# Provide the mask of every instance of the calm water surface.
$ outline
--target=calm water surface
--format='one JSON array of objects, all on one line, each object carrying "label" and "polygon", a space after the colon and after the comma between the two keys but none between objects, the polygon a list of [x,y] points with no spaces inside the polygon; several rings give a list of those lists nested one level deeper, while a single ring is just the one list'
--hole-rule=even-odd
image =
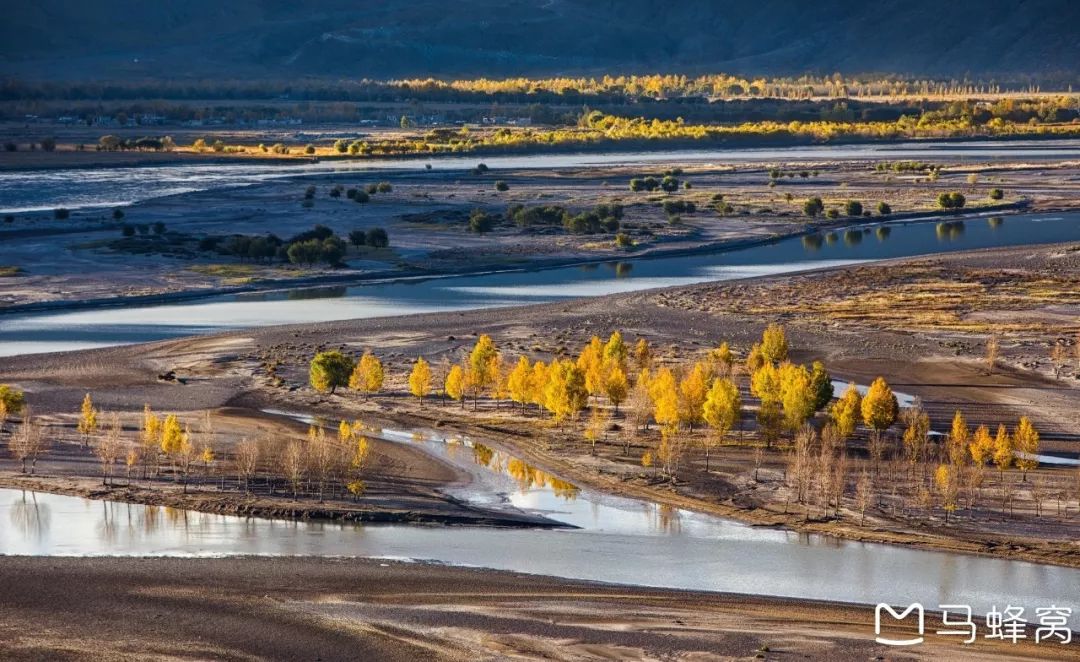
[{"label": "calm water surface", "polygon": [[353,286],[323,287],[216,297],[172,305],[109,308],[62,313],[0,316],[0,356],[142,342],[224,330],[279,324],[363,318],[425,312],[440,312],[556,301],[566,299],[794,271],[882,259],[979,248],[1080,240],[1080,213],[1049,215],[1025,215],[933,223],[901,222],[779,240],[767,245],[704,255],[635,260],[543,270],[495,273],[475,276],[418,279]]},{"label": "calm water surface", "polygon": [[243,518],[0,489],[0,553],[53,556],[134,555],[165,556],[294,555],[373,557],[421,560],[581,579],[652,586],[873,603],[880,602],[966,603],[983,612],[993,605],[1071,606],[1080,613],[1080,571],[1020,562],[850,542],[780,530],[757,528],[676,508],[579,489],[502,452],[465,439],[442,439],[430,434],[384,431],[382,437],[419,445],[432,454],[468,471],[474,480],[453,495],[488,507],[527,510],[580,528],[569,530],[494,530],[473,528],[311,523]]}]

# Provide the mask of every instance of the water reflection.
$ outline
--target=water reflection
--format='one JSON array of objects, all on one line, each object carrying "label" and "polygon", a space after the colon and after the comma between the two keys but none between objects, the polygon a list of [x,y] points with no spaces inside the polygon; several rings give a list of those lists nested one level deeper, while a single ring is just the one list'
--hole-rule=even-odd
[{"label": "water reflection", "polygon": [[988,226],[993,230],[997,229],[1003,225],[1005,220],[1002,216],[994,216],[987,219]]},{"label": "water reflection", "polygon": [[[1011,216],[1008,225],[998,221],[887,222],[868,227],[801,236],[726,252],[603,263],[570,267],[437,278],[415,278],[355,285],[260,293],[256,295],[226,295],[181,304],[116,308],[0,317],[0,356],[139,342],[238,328],[511,306],[766,275],[873,260],[916,256],[943,250],[952,251],[1080,240],[1080,213],[1067,213],[1055,216],[1023,215]],[[868,235],[876,235],[877,241],[863,240]]]},{"label": "water reflection", "polygon": [[936,223],[936,235],[939,241],[947,241],[951,242],[959,239],[964,235],[965,229],[964,221],[948,221]]},{"label": "water reflection", "polygon": [[50,529],[51,513],[48,505],[38,502],[37,493],[23,491],[20,498],[11,504],[10,519],[15,529],[31,540],[41,541]]},{"label": "water reflection", "polygon": [[319,287],[289,290],[287,296],[288,300],[301,300],[331,298],[340,298],[347,295],[347,286],[325,286]]},{"label": "water reflection", "polygon": [[519,490],[522,494],[534,489],[547,488],[557,497],[569,501],[575,500],[580,492],[578,487],[569,482],[560,479],[529,464],[518,458],[479,443],[474,443],[472,447],[474,462],[493,471],[500,472],[512,477],[517,483]]}]

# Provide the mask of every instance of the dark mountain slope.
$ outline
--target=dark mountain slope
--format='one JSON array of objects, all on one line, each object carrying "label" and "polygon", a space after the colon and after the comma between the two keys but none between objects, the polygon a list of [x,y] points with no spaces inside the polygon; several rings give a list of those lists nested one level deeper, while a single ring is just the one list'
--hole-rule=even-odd
[{"label": "dark mountain slope", "polygon": [[770,74],[889,72],[933,76],[1000,76],[1066,74],[1075,78],[1080,67],[1080,3],[1075,0],[818,0],[755,0],[663,2],[659,0],[458,0],[390,0],[382,2],[255,0],[165,0],[80,2],[71,0],[8,0],[0,26],[0,73],[67,78],[291,76],[300,75],[365,77],[545,75],[575,73],[680,71]]}]

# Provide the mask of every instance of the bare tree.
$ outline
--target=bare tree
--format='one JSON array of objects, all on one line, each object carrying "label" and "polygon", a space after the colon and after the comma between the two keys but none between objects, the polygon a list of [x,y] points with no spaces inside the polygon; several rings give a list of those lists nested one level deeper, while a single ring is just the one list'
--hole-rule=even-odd
[{"label": "bare tree", "polygon": [[303,444],[295,439],[289,442],[280,454],[279,460],[282,472],[291,487],[294,498],[298,496],[300,485],[307,473],[307,464]]},{"label": "bare tree", "polygon": [[27,461],[31,462],[29,472],[32,476],[36,470],[36,463],[39,456],[45,449],[47,442],[40,425],[33,417],[28,406],[23,413],[22,421],[9,440],[9,447],[14,457],[20,461],[22,473],[27,473]]},{"label": "bare tree", "polygon": [[99,438],[95,449],[95,453],[101,462],[102,470],[102,485],[108,485],[112,480],[114,466],[123,449],[121,437],[122,433],[122,425],[118,414],[114,412],[108,415],[106,430]]},{"label": "bare tree", "polygon": [[986,343],[986,349],[985,360],[987,365],[988,373],[991,374],[994,372],[999,354],[999,339],[996,333],[989,337]]},{"label": "bare tree", "polygon": [[259,442],[245,438],[237,445],[235,457],[235,463],[238,476],[238,480],[242,485],[245,492],[250,491],[250,484],[257,471],[260,453]]},{"label": "bare tree", "polygon": [[874,491],[873,482],[869,473],[865,470],[863,470],[856,485],[855,500],[856,507],[860,514],[860,520],[859,525],[863,526],[865,519],[865,514],[866,510],[873,499]]}]

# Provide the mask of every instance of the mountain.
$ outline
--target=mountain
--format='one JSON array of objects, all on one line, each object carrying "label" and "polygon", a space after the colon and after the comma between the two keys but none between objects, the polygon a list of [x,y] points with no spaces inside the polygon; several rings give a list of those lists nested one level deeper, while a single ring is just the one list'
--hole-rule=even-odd
[{"label": "mountain", "polygon": [[1080,3],[1075,0],[739,0],[720,1],[636,0],[387,0],[380,2],[261,0],[7,0],[0,23],[0,75],[65,79],[176,78],[284,78],[302,76],[393,78],[675,72],[726,72],[747,75],[782,75],[886,72],[939,77],[1056,77],[1074,81],[1080,74]]}]

